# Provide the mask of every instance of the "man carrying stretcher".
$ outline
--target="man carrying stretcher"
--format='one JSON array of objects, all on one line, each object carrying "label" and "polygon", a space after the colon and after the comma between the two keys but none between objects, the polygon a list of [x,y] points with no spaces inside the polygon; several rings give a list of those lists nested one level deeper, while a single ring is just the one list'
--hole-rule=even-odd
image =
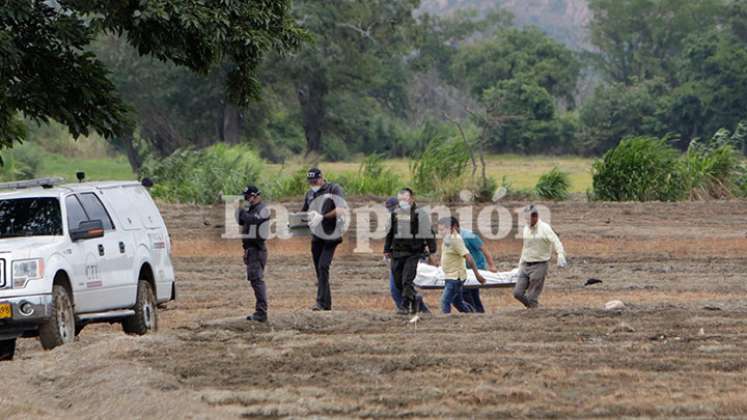
[{"label": "man carrying stretcher", "polygon": [[391,260],[391,268],[396,288],[402,293],[402,307],[398,308],[398,315],[416,314],[419,308],[417,303],[414,282],[420,260],[427,257],[433,262],[432,255],[437,252],[437,245],[429,214],[425,209],[418,207],[414,199],[414,194],[411,189],[405,188],[398,193],[399,208],[392,212],[385,243],[384,252],[385,256]]}]

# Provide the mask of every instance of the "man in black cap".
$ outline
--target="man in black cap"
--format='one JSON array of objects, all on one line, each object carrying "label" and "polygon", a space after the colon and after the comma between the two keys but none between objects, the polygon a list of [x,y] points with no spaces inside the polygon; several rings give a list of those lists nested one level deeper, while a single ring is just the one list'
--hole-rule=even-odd
[{"label": "man in black cap", "polygon": [[417,313],[420,309],[417,300],[417,295],[414,285],[414,281],[417,274],[417,266],[421,259],[428,258],[433,263],[433,256],[437,251],[437,245],[429,214],[425,209],[417,206],[414,199],[414,193],[410,188],[404,188],[398,194],[398,207],[396,211],[392,212],[384,249],[385,257],[390,258],[392,262],[392,269],[396,287],[402,292],[402,305],[398,310],[398,314],[403,315],[411,313]]},{"label": "man in black cap", "polygon": [[342,241],[343,226],[342,219],[344,208],[344,191],[339,185],[327,182],[319,168],[311,168],[307,174],[307,178],[310,188],[305,197],[302,211],[308,213],[308,222],[312,232],[311,250],[317,279],[317,291],[316,302],[311,310],[318,311],[330,311],[332,307],[332,302],[329,273],[336,248]]},{"label": "man in black cap", "polygon": [[269,210],[262,201],[260,190],[254,186],[248,186],[245,190],[243,195],[249,206],[241,209],[238,214],[238,223],[242,227],[244,256],[244,261],[246,265],[247,279],[250,283],[255,295],[256,304],[254,314],[248,316],[247,320],[266,323],[268,307],[266,285],[264,281],[264,271],[267,261],[267,250],[265,242],[269,234],[269,222],[270,217]]}]

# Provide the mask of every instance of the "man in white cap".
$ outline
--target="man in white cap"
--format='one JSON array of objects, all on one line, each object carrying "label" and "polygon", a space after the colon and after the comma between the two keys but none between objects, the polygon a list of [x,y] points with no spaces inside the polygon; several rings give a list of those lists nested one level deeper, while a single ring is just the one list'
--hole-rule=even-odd
[{"label": "man in white cap", "polygon": [[540,220],[539,211],[533,204],[524,210],[529,219],[523,230],[523,248],[520,263],[520,274],[513,293],[515,298],[530,310],[539,306],[538,299],[543,289],[553,248],[557,253],[559,267],[564,269],[567,265],[564,248],[557,235],[550,225]]}]

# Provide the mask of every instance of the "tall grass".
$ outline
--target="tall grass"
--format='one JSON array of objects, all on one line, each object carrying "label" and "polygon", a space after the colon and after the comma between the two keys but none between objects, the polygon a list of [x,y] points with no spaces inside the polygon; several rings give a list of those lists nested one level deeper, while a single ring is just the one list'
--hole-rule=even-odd
[{"label": "tall grass", "polygon": [[24,143],[7,150],[2,153],[2,164],[0,167],[0,180],[5,181],[14,181],[34,178],[40,173],[41,163],[40,154],[43,152],[34,145],[29,143]]},{"label": "tall grass", "polygon": [[535,188],[536,194],[541,198],[549,200],[566,200],[569,194],[570,184],[570,178],[568,173],[561,171],[557,166],[550,171],[541,176]]},{"label": "tall grass", "polygon": [[335,178],[343,185],[347,192],[352,195],[366,195],[387,196],[391,195],[404,186],[403,180],[390,169],[383,165],[384,160],[383,156],[376,154],[368,157],[362,162],[358,172],[354,174],[343,174]]},{"label": "tall grass", "polygon": [[721,198],[728,198],[741,194],[740,180],[742,175],[742,157],[730,140],[728,133],[722,130],[708,142],[693,141],[689,147],[684,159],[690,184],[690,199]]},{"label": "tall grass", "polygon": [[244,146],[227,146],[223,144],[218,144],[202,150],[181,150],[164,159],[151,159],[143,166],[142,175],[153,179],[156,183],[152,190],[154,196],[167,201],[187,203],[212,204],[220,201],[222,195],[239,195],[248,184],[258,184],[265,164],[254,151]]},{"label": "tall grass", "polygon": [[461,140],[439,136],[432,139],[420,157],[410,163],[413,187],[419,192],[432,195],[444,201],[454,201],[465,187],[469,187],[468,168],[470,157],[468,146]]}]

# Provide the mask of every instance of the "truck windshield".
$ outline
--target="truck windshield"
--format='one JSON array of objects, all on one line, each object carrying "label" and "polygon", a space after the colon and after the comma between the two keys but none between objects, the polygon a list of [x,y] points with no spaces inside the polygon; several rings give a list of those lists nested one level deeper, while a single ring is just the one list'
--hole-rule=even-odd
[{"label": "truck windshield", "polygon": [[22,198],[20,199],[12,199],[0,200],[0,238],[6,238],[36,236],[58,236],[63,234],[61,213],[59,200],[55,198]]}]

